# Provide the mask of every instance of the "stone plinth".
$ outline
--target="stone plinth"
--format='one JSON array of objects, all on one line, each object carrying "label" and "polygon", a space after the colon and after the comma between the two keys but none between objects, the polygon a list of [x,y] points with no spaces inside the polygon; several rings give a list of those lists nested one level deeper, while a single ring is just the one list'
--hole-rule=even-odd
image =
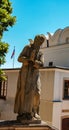
[{"label": "stone plinth", "polygon": [[54,130],[52,129],[51,128],[46,126],[44,127],[40,126],[42,127],[34,127],[36,126],[32,127],[28,127],[30,126],[26,127],[22,126],[24,127],[19,127],[13,126],[15,127],[10,126],[12,127],[1,127],[0,130]]},{"label": "stone plinth", "polygon": [[21,123],[14,121],[2,121],[4,122],[0,122],[0,130],[57,130],[55,129],[54,129],[49,126],[44,122],[42,122],[39,124],[32,124],[24,125]]}]

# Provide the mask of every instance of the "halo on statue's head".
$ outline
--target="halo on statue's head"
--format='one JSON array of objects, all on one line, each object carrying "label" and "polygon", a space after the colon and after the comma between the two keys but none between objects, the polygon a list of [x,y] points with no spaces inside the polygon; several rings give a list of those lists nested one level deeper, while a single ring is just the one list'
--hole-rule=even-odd
[{"label": "halo on statue's head", "polygon": [[34,43],[34,40],[30,39],[28,39],[31,45]]}]

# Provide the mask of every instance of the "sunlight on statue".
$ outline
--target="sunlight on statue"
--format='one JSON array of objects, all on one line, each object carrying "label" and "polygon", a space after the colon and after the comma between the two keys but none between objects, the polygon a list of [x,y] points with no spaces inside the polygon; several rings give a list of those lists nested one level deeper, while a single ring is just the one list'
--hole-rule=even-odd
[{"label": "sunlight on statue", "polygon": [[41,85],[40,81],[39,68],[41,68],[43,65],[43,55],[41,51],[40,53],[40,47],[44,41],[45,39],[43,35],[39,35],[35,36],[34,41],[33,40],[29,40],[30,42],[30,44],[24,47],[24,48],[18,58],[18,61],[23,63],[23,64],[19,73],[19,75],[17,85],[17,90],[15,100],[14,108],[14,112],[18,114],[17,119],[19,121],[23,123],[32,122],[38,121],[41,120],[39,114],[39,109],[40,99]]}]

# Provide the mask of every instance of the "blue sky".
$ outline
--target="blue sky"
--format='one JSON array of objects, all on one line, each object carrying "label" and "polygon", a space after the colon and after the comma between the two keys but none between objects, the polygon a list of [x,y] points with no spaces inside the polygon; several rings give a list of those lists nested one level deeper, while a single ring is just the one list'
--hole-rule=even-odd
[{"label": "blue sky", "polygon": [[15,58],[14,67],[16,68],[21,67],[21,65],[17,60],[18,56],[24,47],[25,45],[29,43],[28,40],[29,39],[31,38],[34,39],[35,35],[40,34],[47,34],[47,32],[54,33],[57,29],[62,28],[62,29],[68,26],[69,26],[69,0],[10,0],[12,3],[13,10],[13,14],[12,15],[17,17],[17,21],[15,25],[11,28],[9,28],[9,31],[4,33],[3,40],[4,41],[9,43],[9,49],[8,53],[6,57],[6,63],[1,67],[4,68],[12,68],[13,66],[13,59],[11,59],[11,55],[14,47],[15,45]]}]

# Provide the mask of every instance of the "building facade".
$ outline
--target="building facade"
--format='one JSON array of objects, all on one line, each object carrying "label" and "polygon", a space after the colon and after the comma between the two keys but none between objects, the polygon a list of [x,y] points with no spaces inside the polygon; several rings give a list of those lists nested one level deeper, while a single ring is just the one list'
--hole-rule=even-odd
[{"label": "building facade", "polygon": [[54,67],[55,66],[69,67],[69,27],[67,27],[63,29],[58,29],[52,36],[49,32],[48,35],[44,43],[43,43],[41,51],[43,52],[44,56],[44,67],[49,66],[50,63],[52,63]]},{"label": "building facade", "polygon": [[[69,27],[67,27],[63,29],[58,29],[52,36],[49,32],[47,37],[46,35],[45,37],[45,41],[42,46],[41,49],[42,52],[44,56],[44,66],[41,70],[40,68],[41,86],[41,90],[40,109],[40,113],[41,119],[45,121],[49,124],[56,127],[57,129],[62,130],[69,130]],[[5,83],[2,83],[2,86],[0,90],[0,120],[16,119],[16,114],[14,114],[14,102],[17,86],[17,81],[20,68],[18,69],[4,69],[7,79]]]},{"label": "building facade", "polygon": [[[69,128],[69,27],[67,27],[63,29],[58,29],[54,34],[48,33],[48,37],[47,35],[46,40],[43,44],[41,49],[44,55],[44,70],[45,71],[41,70],[43,80],[41,80],[43,85],[42,86],[41,102],[41,106],[42,106],[44,103],[45,107],[41,107],[41,117],[42,115],[43,119],[49,123],[50,123],[56,127],[60,130],[68,130]],[[44,116],[42,113],[44,109],[44,114],[46,111],[46,114]],[[43,78],[44,75],[45,78]]]},{"label": "building facade", "polygon": [[69,70],[63,69],[64,68],[54,67],[49,68],[51,67],[43,69],[40,70],[41,78],[41,82],[42,86],[41,91],[41,95],[40,110],[40,114],[42,118],[42,120],[46,121],[48,124],[54,126],[60,130],[68,130],[69,128]]}]

